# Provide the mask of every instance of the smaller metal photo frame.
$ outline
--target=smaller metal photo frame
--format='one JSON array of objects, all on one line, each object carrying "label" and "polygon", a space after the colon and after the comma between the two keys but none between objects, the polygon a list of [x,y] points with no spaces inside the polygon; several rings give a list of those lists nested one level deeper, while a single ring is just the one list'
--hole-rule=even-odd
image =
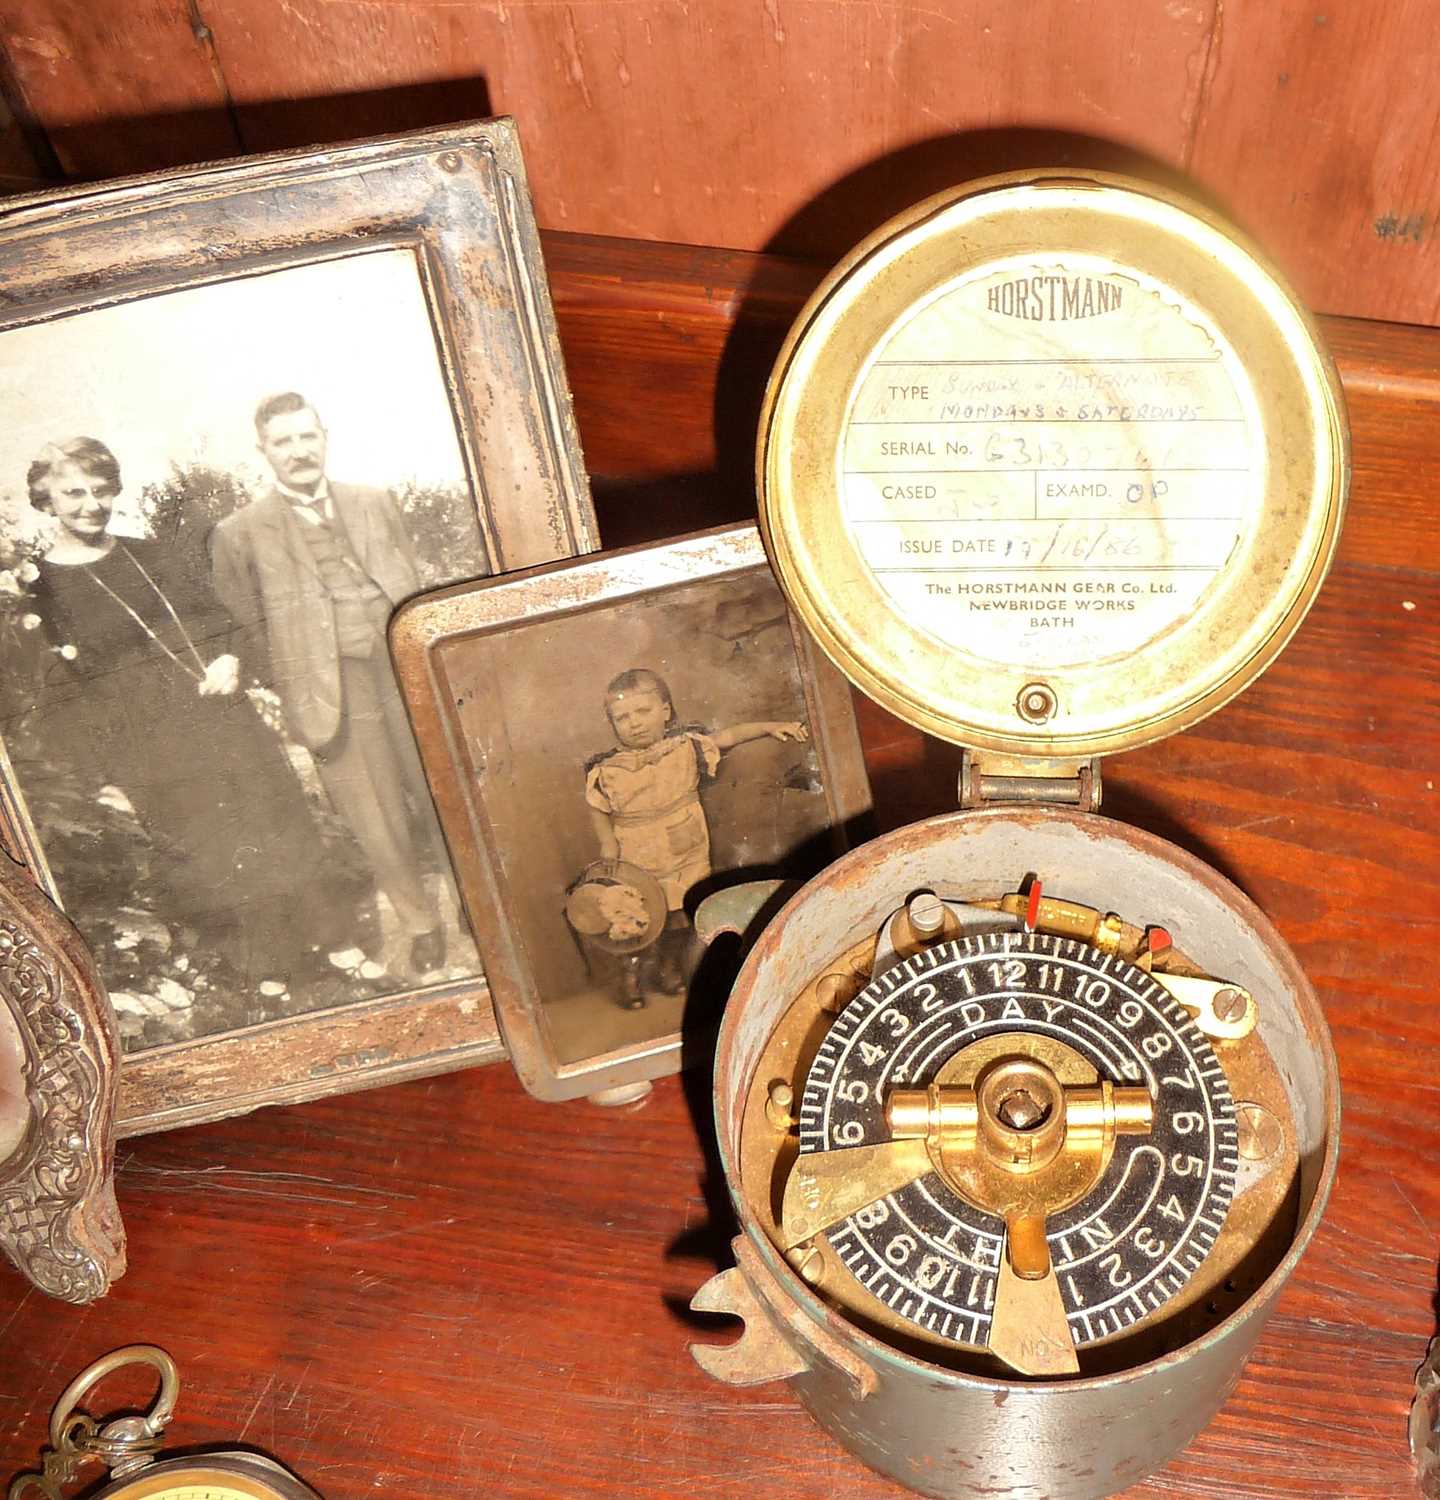
[{"label": "smaller metal photo frame", "polygon": [[727,991],[724,956],[705,952],[693,929],[694,908],[708,894],[752,879],[806,879],[847,847],[869,814],[870,797],[849,688],[789,613],[753,527],[733,527],[444,589],[407,603],[391,625],[391,648],[505,1041],[525,1088],[546,1100],[593,1096],[677,1071],[710,1035]]}]

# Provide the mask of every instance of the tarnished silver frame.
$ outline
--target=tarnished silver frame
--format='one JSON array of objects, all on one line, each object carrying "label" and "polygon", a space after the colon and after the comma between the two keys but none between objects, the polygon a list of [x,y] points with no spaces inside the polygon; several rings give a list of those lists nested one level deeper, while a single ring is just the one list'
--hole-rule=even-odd
[{"label": "tarnished silver frame", "polygon": [[[680,1034],[566,1064],[557,1059],[541,1015],[542,997],[520,954],[511,914],[514,898],[503,873],[502,854],[464,735],[443,658],[446,647],[475,637],[587,611],[616,611],[639,606],[663,592],[710,580],[749,578],[769,570],[758,532],[752,527],[732,527],[698,533],[667,544],[626,549],[583,560],[438,591],[402,607],[391,624],[391,646],[466,908],[490,983],[492,996],[515,1069],[530,1092],[551,1099],[576,1097],[671,1073],[680,1068]],[[870,796],[849,687],[791,615],[789,622],[812,740],[821,772],[836,855],[846,847],[846,832],[869,812]]]},{"label": "tarnished silver frame", "polygon": [[[597,538],[515,127],[504,119],[301,153],[277,154],[11,200],[0,211],[0,331],[238,277],[399,247],[416,254],[489,568],[496,573],[594,549]],[[495,1060],[504,1053],[484,983],[471,981],[394,995],[139,1053],[123,1065],[118,1110],[120,1135],[166,1128]],[[43,849],[0,744],[0,845],[32,869],[43,888],[55,894]]]}]

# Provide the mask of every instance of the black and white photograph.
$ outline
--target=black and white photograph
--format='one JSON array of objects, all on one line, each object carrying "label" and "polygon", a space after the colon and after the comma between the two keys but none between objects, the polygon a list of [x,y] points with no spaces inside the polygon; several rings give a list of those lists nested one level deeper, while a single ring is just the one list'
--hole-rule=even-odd
[{"label": "black and white photograph", "polygon": [[397,247],[192,286],[0,332],[0,746],[59,899],[94,951],[130,1052],[476,975],[480,971],[387,650],[386,627],[396,606],[423,590],[490,570],[415,253]]},{"label": "black and white photograph", "polygon": [[830,818],[783,599],[768,572],[737,580],[701,581],[599,616],[585,613],[450,647],[446,663],[497,842],[555,1051],[564,1063],[679,1029],[699,958],[692,922],[694,905],[706,892],[749,874],[804,873],[827,857]]},{"label": "black and white photograph", "polygon": [[868,812],[869,796],[848,687],[793,621],[753,527],[736,527],[485,580],[415,602],[396,617],[394,649],[505,1039],[521,1081],[543,1098],[576,1097],[660,1076],[696,1055],[723,1007],[733,948],[706,948],[695,918],[705,897],[749,881],[803,881],[845,848]]}]

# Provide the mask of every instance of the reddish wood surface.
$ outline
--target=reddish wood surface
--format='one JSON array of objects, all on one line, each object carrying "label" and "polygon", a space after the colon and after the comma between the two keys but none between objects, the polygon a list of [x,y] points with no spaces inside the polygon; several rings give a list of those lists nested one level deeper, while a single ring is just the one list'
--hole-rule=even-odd
[{"label": "reddish wood surface", "polygon": [[1207,71],[1212,75],[1198,107],[1186,169],[1263,241],[1311,305],[1332,312],[1426,324],[1440,323],[1440,237],[1436,236],[1440,153],[1433,79],[1440,43],[1434,8],[1424,0],[1387,0],[1369,4],[1215,4]]},{"label": "reddish wood surface", "polygon": [[[117,1183],[130,1234],[131,1270],[108,1300],[87,1311],[49,1304],[0,1271],[0,1474],[35,1455],[53,1396],[86,1361],[127,1340],[158,1340],[180,1359],[187,1383],[171,1438],[180,1445],[242,1440],[284,1458],[331,1500],[374,1494],[518,1497],[784,1495],[785,1500],[878,1500],[899,1495],[822,1436],[782,1386],[738,1392],[709,1383],[687,1357],[689,1296],[725,1258],[732,1227],[712,1156],[706,1076],[668,1081],[634,1114],[534,1103],[502,1066],[122,1144]],[[1174,839],[1237,880],[1273,916],[1321,991],[1340,1056],[1346,1116],[1340,1178],[1325,1222],[1222,1415],[1184,1455],[1129,1496],[1393,1500],[1412,1492],[1403,1431],[1413,1375],[1433,1330],[1440,1229],[1440,1034],[1430,980],[1437,926],[1440,573],[1428,544],[1440,511],[1425,481],[1440,459],[1439,334],[1338,324],[1330,328],[1351,391],[1357,477],[1340,562],[1290,650],[1242,699],[1180,738],[1107,764],[1106,811]],[[750,509],[743,477],[716,478],[713,390],[735,411],[757,402],[763,351],[816,271],[743,257],[551,239],[556,299],[608,540],[662,534]],[[881,814],[889,825],[952,806],[956,755],[862,705],[862,722]],[[718,472],[744,476],[749,442],[728,436]],[[755,325],[730,326],[749,285]]]},{"label": "reddish wood surface", "polygon": [[[12,93],[26,116],[45,132],[62,172],[77,176],[117,175],[237,154],[241,149],[228,109],[212,45],[195,9],[182,0],[128,0],[121,5],[65,0],[37,4],[21,2],[4,12],[5,50]],[[110,153],[113,166],[95,171],[99,152]]]},{"label": "reddish wood surface", "polygon": [[1280,0],[1241,6],[1217,0],[1039,0],[1020,6],[977,0],[708,0],[584,0],[0,0],[0,46],[17,100],[47,132],[63,170],[81,177],[111,176],[245,151],[304,146],[505,111],[520,120],[541,225],[557,229],[834,258],[892,210],[968,177],[1015,167],[1075,162],[1190,177],[1270,247],[1312,304],[1336,313],[1424,323],[1440,321],[1440,177],[1437,173],[1440,33],[1427,0]]}]

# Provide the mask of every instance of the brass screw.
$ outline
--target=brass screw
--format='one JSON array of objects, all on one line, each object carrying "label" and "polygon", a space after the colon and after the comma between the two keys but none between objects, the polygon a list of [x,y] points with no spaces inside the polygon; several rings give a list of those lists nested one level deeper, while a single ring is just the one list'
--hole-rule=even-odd
[{"label": "brass screw", "polygon": [[997,1114],[1003,1123],[1016,1130],[1029,1130],[1039,1125],[1048,1117],[1050,1110],[1047,1102],[1039,1100],[1027,1089],[1019,1088],[1004,1097],[997,1106]]},{"label": "brass screw", "polygon": [[1246,999],[1242,992],[1233,988],[1223,988],[1216,993],[1213,1004],[1213,1011],[1217,1019],[1226,1023],[1236,1022],[1242,1019],[1246,1010]]},{"label": "brass screw", "polygon": [[1236,1104],[1239,1155],[1249,1161],[1266,1161],[1277,1155],[1285,1142],[1283,1129],[1275,1115],[1258,1103],[1247,1101]]},{"label": "brass screw", "polygon": [[944,925],[945,907],[939,897],[932,892],[920,892],[907,902],[907,917],[914,932],[920,936],[930,936],[939,932]]},{"label": "brass screw", "polygon": [[822,977],[817,986],[817,995],[821,1008],[830,1012],[839,1012],[857,992],[859,982],[851,976],[841,973],[831,973]]},{"label": "brass screw", "polygon": [[786,1258],[805,1282],[813,1287],[819,1285],[823,1278],[825,1270],[824,1256],[818,1247],[812,1244],[797,1246],[786,1253]]},{"label": "brass screw", "polygon": [[792,1108],[794,1101],[794,1090],[790,1084],[782,1080],[776,1080],[769,1085],[765,1108],[767,1119],[774,1128],[788,1133],[794,1123]]},{"label": "brass screw", "polygon": [[1054,692],[1045,682],[1033,682],[1023,686],[1016,698],[1016,708],[1019,715],[1028,722],[1038,724],[1048,721],[1056,712],[1058,701]]}]

